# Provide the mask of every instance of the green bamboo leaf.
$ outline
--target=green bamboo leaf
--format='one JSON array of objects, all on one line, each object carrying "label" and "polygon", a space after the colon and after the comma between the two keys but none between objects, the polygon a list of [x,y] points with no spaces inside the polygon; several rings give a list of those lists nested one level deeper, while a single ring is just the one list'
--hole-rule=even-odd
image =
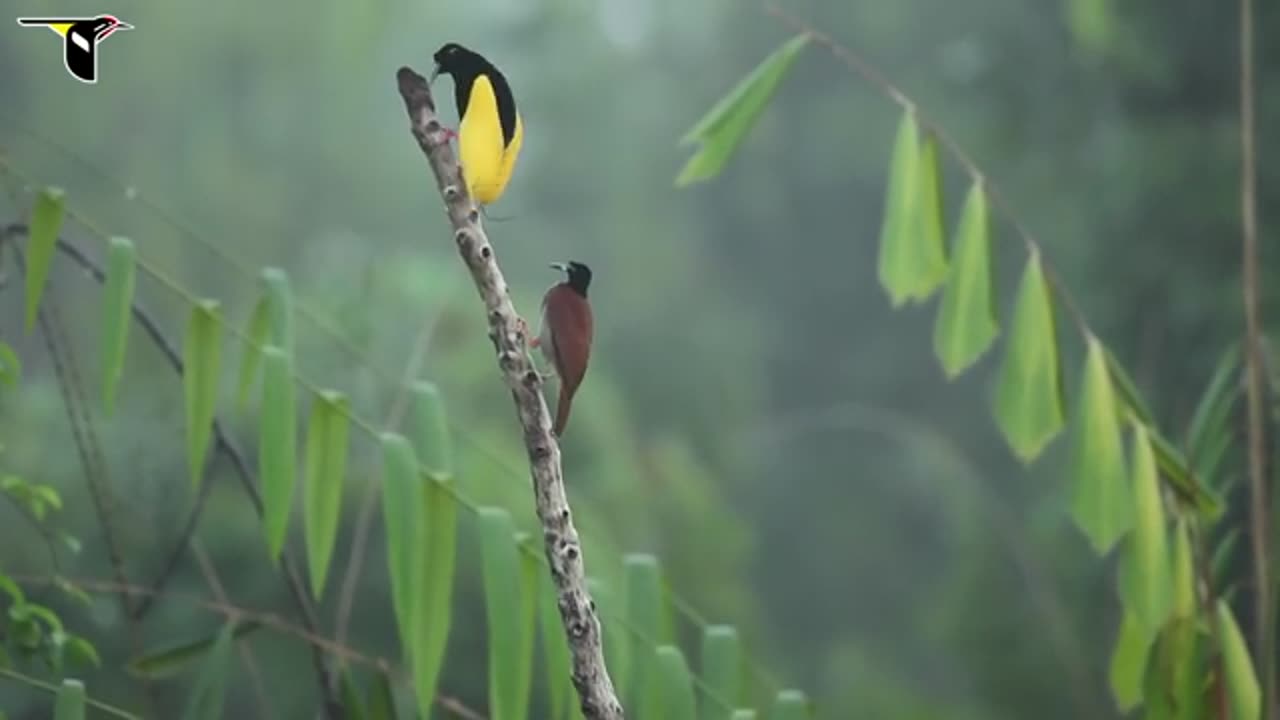
[{"label": "green bamboo leaf", "polygon": [[541,573],[541,595],[539,607],[541,641],[544,652],[543,663],[547,672],[548,717],[552,720],[564,720],[574,702],[574,689],[572,684],[570,655],[558,607],[557,591],[549,573]]},{"label": "green bamboo leaf", "polygon": [[1221,515],[1223,507],[1220,498],[1198,481],[1182,453],[1162,435],[1152,427],[1148,425],[1149,438],[1156,457],[1157,466],[1162,476],[1181,501],[1195,508],[1205,520],[1214,521]]},{"label": "green bamboo leaf", "polygon": [[1194,617],[1196,610],[1195,586],[1196,582],[1195,569],[1188,522],[1184,519],[1179,519],[1176,525],[1173,555],[1172,578],[1172,595],[1171,606],[1174,618],[1189,619]]},{"label": "green bamboo leaf", "polygon": [[259,463],[259,470],[263,491],[263,522],[265,536],[271,558],[278,561],[286,540],[296,477],[297,415],[291,357],[280,348],[270,345],[263,350],[264,368]]},{"label": "green bamboo leaf", "polygon": [[347,668],[341,674],[341,700],[343,708],[343,717],[349,720],[368,720],[364,700],[361,696],[360,689],[356,681],[351,668]]},{"label": "green bamboo leaf", "polygon": [[182,716],[184,720],[220,720],[223,716],[226,680],[233,641],[234,622],[227,622],[223,627],[202,665],[201,670]]},{"label": "green bamboo leaf", "polygon": [[26,332],[30,332],[36,320],[42,295],[46,284],[64,215],[65,193],[61,188],[49,187],[42,190],[38,195],[32,212],[28,235],[25,282],[25,322]]},{"label": "green bamboo leaf", "polygon": [[19,606],[26,604],[25,596],[19,585],[6,575],[0,572],[0,590],[7,594],[10,600],[10,605]]},{"label": "green bamboo leaf", "polygon": [[437,387],[433,383],[419,381],[414,383],[410,389],[412,413],[412,432],[415,448],[426,470],[439,480],[453,476],[453,466],[451,440],[445,413],[444,404]]},{"label": "green bamboo leaf", "polygon": [[270,322],[270,342],[291,355],[295,352],[295,337],[293,317],[293,301],[291,289],[287,274],[279,268],[269,267],[261,270],[261,278],[264,288]]},{"label": "green bamboo leaf", "polygon": [[684,186],[715,177],[723,168],[752,128],[801,50],[808,43],[808,35],[801,34],[790,39],[765,59],[727,95],[718,102],[681,140],[682,145],[698,143],[699,149],[683,168],[676,181],[676,186]]},{"label": "green bamboo leaf", "polygon": [[242,344],[242,352],[237,391],[237,404],[242,409],[247,406],[248,399],[261,362],[262,348],[269,343],[270,315],[268,300],[265,296],[258,299],[252,311],[246,333],[246,340]]},{"label": "green bamboo leaf", "polygon": [[657,716],[666,720],[696,720],[697,716],[695,701],[690,674],[682,653],[676,646],[663,645],[656,648],[655,655],[657,695],[660,703],[661,714]]},{"label": "green bamboo leaf", "polygon": [[411,653],[415,685],[422,719],[431,717],[430,707],[434,701],[451,625],[452,596],[456,561],[457,507],[456,499],[447,486],[448,481],[428,481],[423,486],[424,507],[422,521],[418,523],[419,587],[416,593],[417,602],[415,644]]},{"label": "green bamboo leaf", "polygon": [[1223,668],[1233,719],[1238,720],[1256,720],[1260,717],[1261,703],[1261,696],[1258,679],[1244,638],[1228,605],[1221,598],[1217,605],[1217,621],[1223,661]]},{"label": "green bamboo leaf", "polygon": [[215,300],[202,300],[193,305],[190,312],[184,344],[183,372],[186,413],[189,470],[193,486],[198,487],[203,475],[204,464],[209,444],[216,407],[221,349],[221,334],[219,326],[219,303]]},{"label": "green bamboo leaf", "polygon": [[1220,462],[1231,443],[1232,434],[1228,425],[1232,411],[1241,392],[1240,373],[1240,345],[1232,342],[1221,356],[1209,383],[1199,400],[1187,430],[1187,450],[1198,478],[1211,482],[1216,475]]},{"label": "green bamboo leaf", "polygon": [[489,675],[489,707],[491,720],[523,720],[526,711],[531,649],[531,627],[525,627],[524,573],[515,539],[515,532],[510,515],[504,508],[481,507],[478,512],[488,633]]},{"label": "green bamboo leaf", "polygon": [[1000,333],[995,314],[992,286],[990,235],[987,198],[981,182],[975,182],[969,190],[955,234],[952,266],[940,305],[934,331],[934,348],[948,378],[955,378],[979,359]]},{"label": "green bamboo leaf", "polygon": [[703,684],[700,688],[701,702],[701,717],[707,720],[728,719],[740,699],[743,663],[741,641],[735,628],[725,625],[709,625],[704,629],[702,638],[700,667]]},{"label": "green bamboo leaf", "polygon": [[1137,425],[1134,432],[1132,454],[1132,484],[1134,516],[1133,536],[1129,546],[1130,558],[1127,566],[1131,576],[1133,593],[1131,610],[1142,628],[1152,637],[1164,625],[1171,608],[1171,573],[1164,511],[1154,456],[1144,426]]},{"label": "green bamboo leaf", "polygon": [[[623,580],[626,626],[636,636],[641,648],[670,642],[668,626],[668,612],[663,591],[661,575],[657,558],[649,554],[628,554],[624,559]],[[623,705],[634,710],[636,717],[642,720],[662,720],[662,706],[658,694],[659,688],[654,653],[641,650],[634,657],[635,661],[632,670],[630,702]]]},{"label": "green bamboo leaf", "polygon": [[604,580],[591,576],[587,580],[589,591],[597,607],[597,614],[601,627],[601,632],[604,638],[606,663],[614,683],[616,692],[619,698],[627,698],[631,689],[632,645],[632,636],[621,620],[625,616],[625,601],[615,590],[614,586]]},{"label": "green bamboo leaf", "polygon": [[[1135,382],[1111,351],[1107,348],[1106,353],[1107,363],[1115,389],[1123,403],[1123,408],[1118,409],[1126,409],[1140,421],[1149,426],[1154,423],[1153,417]],[[1126,419],[1122,413],[1122,420]]]},{"label": "green bamboo leaf", "polygon": [[75,661],[81,663],[86,666],[101,667],[101,659],[97,649],[89,642],[80,636],[68,636],[65,643],[67,655]]},{"label": "green bamboo leaf", "polygon": [[56,695],[53,720],[84,720],[86,698],[84,684],[78,679],[64,679],[61,684]]},{"label": "green bamboo leaf", "polygon": [[14,350],[7,344],[0,341],[0,382],[14,388],[21,377],[21,362]]},{"label": "green bamboo leaf", "polygon": [[1194,476],[1210,486],[1220,491],[1230,491],[1228,484],[1236,477],[1231,473],[1220,473],[1221,465],[1232,445],[1233,441],[1231,432],[1222,432],[1214,435],[1206,440],[1204,446],[1196,450],[1192,457],[1195,463]]},{"label": "green bamboo leaf", "polygon": [[368,696],[366,700],[366,712],[367,720],[398,720],[398,712],[388,673],[378,672],[368,690]]},{"label": "green bamboo leaf", "polygon": [[[187,668],[191,662],[203,656],[213,648],[221,632],[196,640],[162,649],[148,652],[130,661],[126,667],[129,674],[135,677],[151,679],[161,679],[172,676]],[[233,635],[236,640],[260,628],[260,623],[253,621],[244,621],[236,624]]]},{"label": "green bamboo leaf", "polygon": [[521,571],[520,576],[519,594],[521,614],[519,663],[517,677],[519,681],[515,696],[518,701],[519,717],[523,719],[528,716],[533,678],[534,651],[537,632],[537,614],[539,579],[542,574],[542,567],[540,549],[533,546],[530,535],[517,531],[516,536]]},{"label": "green bamboo leaf", "polygon": [[917,260],[913,255],[917,248],[913,242],[915,235],[918,198],[921,186],[919,179],[920,153],[919,130],[915,114],[908,110],[903,112],[896,133],[889,169],[883,221],[881,230],[878,264],[878,277],[894,307],[898,307],[914,296],[915,270]]},{"label": "green bamboo leaf", "polygon": [[944,228],[942,196],[942,182],[939,168],[937,140],[933,134],[929,133],[924,136],[917,159],[916,180],[918,186],[914,210],[913,229],[910,239],[914,244],[916,254],[913,258],[912,298],[922,301],[928,299],[946,280],[948,273]]},{"label": "green bamboo leaf", "polygon": [[811,703],[803,691],[792,689],[785,689],[777,692],[770,720],[805,720],[812,715]]},{"label": "green bamboo leaf", "polygon": [[1105,349],[1097,339],[1090,335],[1081,380],[1079,401],[1074,420],[1071,462],[1072,516],[1099,555],[1105,555],[1130,528],[1133,521],[1133,506],[1114,391],[1107,366]]},{"label": "green bamboo leaf", "polygon": [[418,463],[412,447],[402,435],[384,432],[381,437],[383,460],[383,506],[387,543],[387,554],[393,607],[405,656],[410,657],[416,638],[415,611],[417,607],[416,593],[422,586],[420,576],[422,565],[417,558],[420,522],[423,505],[423,489],[418,473]]},{"label": "green bamboo leaf", "polygon": [[1019,288],[1005,354],[996,392],[995,415],[1008,443],[1019,458],[1029,464],[1063,428],[1063,404],[1057,339],[1049,288],[1042,271],[1039,254],[1034,251],[1028,259]]},{"label": "green bamboo leaf", "polygon": [[337,532],[347,459],[349,434],[349,401],[339,392],[327,391],[313,398],[307,432],[304,478],[304,520],[309,572],[313,594],[318,599],[322,597],[333,547]]},{"label": "green bamboo leaf", "polygon": [[135,251],[133,243],[129,239],[121,237],[111,237],[104,286],[101,360],[103,369],[103,399],[105,412],[109,415],[113,412],[117,387],[123,372],[135,285]]},{"label": "green bamboo leaf", "polygon": [[1209,382],[1199,400],[1188,427],[1188,446],[1194,455],[1194,449],[1202,443],[1207,431],[1220,425],[1227,416],[1241,388],[1239,375],[1241,355],[1239,343],[1230,343],[1219,358]]},{"label": "green bamboo leaf", "polygon": [[1213,552],[1210,563],[1210,567],[1214,582],[1220,584],[1227,578],[1228,565],[1240,534],[1240,529],[1237,525],[1226,529]]},{"label": "green bamboo leaf", "polygon": [[1173,619],[1162,631],[1150,652],[1142,696],[1147,709],[1145,715],[1148,720],[1201,720],[1201,700],[1207,660],[1205,636],[1197,629],[1198,621],[1193,618]]},{"label": "green bamboo leaf", "polygon": [[1150,646],[1153,636],[1145,630],[1141,622],[1130,612],[1126,611],[1122,619],[1115,647],[1112,653],[1109,674],[1110,685],[1117,707],[1122,713],[1126,713],[1142,703],[1143,680]]}]

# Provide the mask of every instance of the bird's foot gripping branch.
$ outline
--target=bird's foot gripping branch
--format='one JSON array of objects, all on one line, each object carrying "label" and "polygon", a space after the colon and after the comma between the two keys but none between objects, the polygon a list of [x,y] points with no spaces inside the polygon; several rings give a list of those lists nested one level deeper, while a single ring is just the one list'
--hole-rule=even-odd
[{"label": "bird's foot gripping branch", "polygon": [[572,659],[572,678],[585,717],[589,720],[620,720],[625,716],[604,661],[600,623],[586,585],[583,553],[565,493],[558,444],[552,432],[552,422],[541,389],[541,379],[526,348],[527,331],[512,304],[494,252],[481,225],[479,213],[462,180],[458,161],[437,115],[427,79],[405,66],[397,71],[398,87],[408,113],[412,132],[433,171],[461,255],[482,298],[500,369],[513,397],[531,467],[537,513],[542,526],[545,550]]}]

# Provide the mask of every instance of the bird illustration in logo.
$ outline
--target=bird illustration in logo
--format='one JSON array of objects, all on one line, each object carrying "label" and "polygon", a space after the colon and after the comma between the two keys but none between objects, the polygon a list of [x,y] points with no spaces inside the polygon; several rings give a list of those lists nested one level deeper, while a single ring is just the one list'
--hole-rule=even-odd
[{"label": "bird illustration in logo", "polygon": [[134,29],[132,25],[123,22],[111,15],[102,15],[91,18],[18,18],[17,22],[24,26],[40,26],[47,27],[63,38],[64,50],[64,65],[71,75],[84,83],[93,84],[97,82],[98,72],[97,49],[100,42],[117,31]]}]

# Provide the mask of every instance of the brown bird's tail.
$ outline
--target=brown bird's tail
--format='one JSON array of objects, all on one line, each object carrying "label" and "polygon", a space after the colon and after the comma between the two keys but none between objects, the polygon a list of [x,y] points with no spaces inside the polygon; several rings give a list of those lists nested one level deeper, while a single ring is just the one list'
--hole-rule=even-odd
[{"label": "brown bird's tail", "polygon": [[560,389],[553,431],[557,437],[561,437],[564,430],[567,424],[571,408],[573,395],[573,389],[569,388],[568,383],[563,383]]}]

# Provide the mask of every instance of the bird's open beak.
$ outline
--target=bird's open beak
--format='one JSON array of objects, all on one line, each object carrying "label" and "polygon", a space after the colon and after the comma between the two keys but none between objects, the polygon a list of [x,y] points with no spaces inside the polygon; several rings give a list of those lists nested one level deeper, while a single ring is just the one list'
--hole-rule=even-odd
[{"label": "bird's open beak", "polygon": [[117,21],[113,29],[116,30],[131,30],[135,28],[132,25],[121,21]]},{"label": "bird's open beak", "polygon": [[564,272],[568,272],[569,268],[568,264],[563,262],[554,262],[549,264],[549,267],[556,270]]},{"label": "bird's open beak", "polygon": [[429,77],[428,81],[428,85],[432,85],[442,70],[438,62],[434,67]]}]

